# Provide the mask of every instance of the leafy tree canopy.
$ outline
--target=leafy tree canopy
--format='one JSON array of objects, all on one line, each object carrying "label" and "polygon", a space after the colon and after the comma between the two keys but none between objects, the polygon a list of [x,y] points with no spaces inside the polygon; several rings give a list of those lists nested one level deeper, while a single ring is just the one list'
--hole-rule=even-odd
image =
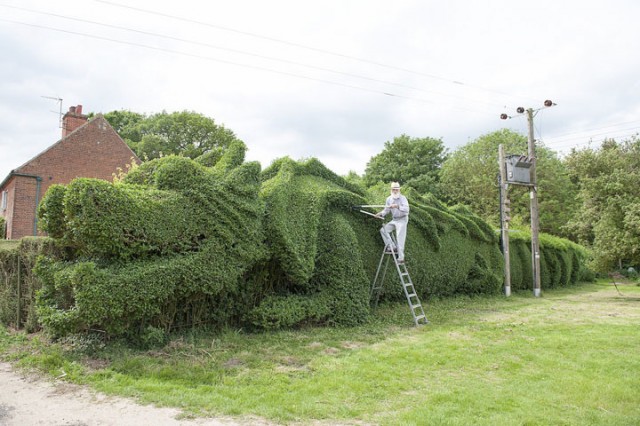
[{"label": "leafy tree canopy", "polygon": [[[453,152],[443,164],[440,177],[440,194],[451,204],[459,203],[469,206],[475,213],[494,225],[499,225],[499,193],[498,178],[499,174],[498,147],[502,143],[506,154],[526,154],[528,146],[527,137],[507,129],[503,129],[483,136]],[[563,228],[574,210],[577,189],[569,178],[566,168],[554,152],[540,144],[536,146],[537,167],[536,171],[540,217],[540,231],[567,237],[568,231]],[[517,222],[530,222],[530,209],[528,188],[511,184],[509,194],[511,202],[511,216]]]},{"label": "leafy tree canopy", "polygon": [[122,110],[106,113],[105,117],[118,133],[140,158],[151,159],[173,154],[188,157],[193,159],[205,154],[218,158],[222,157],[222,152],[234,141],[238,140],[234,133],[220,125],[216,124],[214,120],[195,112],[186,111],[169,113],[165,111],[148,116],[129,111]]},{"label": "leafy tree canopy", "polygon": [[614,140],[606,140],[599,149],[586,148],[581,150],[573,150],[565,159],[571,178],[579,187],[579,200],[582,207],[574,210],[574,216],[569,222],[568,227],[583,244],[592,246],[594,255],[594,265],[597,270],[607,271],[615,267],[640,266],[640,195],[638,191],[640,184],[640,139],[636,137],[619,143]]},{"label": "leafy tree canopy", "polygon": [[441,139],[428,138],[412,138],[404,134],[394,138],[393,142],[385,141],[384,150],[372,158],[368,163],[363,177],[365,185],[369,187],[381,182],[399,181],[402,185],[411,186],[420,193],[434,192],[438,180],[440,167],[447,157],[446,150]]}]

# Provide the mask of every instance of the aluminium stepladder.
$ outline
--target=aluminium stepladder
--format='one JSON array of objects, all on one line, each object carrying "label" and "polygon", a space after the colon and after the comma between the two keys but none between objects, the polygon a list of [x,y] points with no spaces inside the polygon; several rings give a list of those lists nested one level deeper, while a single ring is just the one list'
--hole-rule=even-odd
[{"label": "aluminium stepladder", "polygon": [[377,271],[374,280],[371,285],[370,298],[373,308],[376,307],[380,296],[390,259],[388,256],[392,257],[406,298],[408,303],[416,326],[429,323],[427,319],[405,263],[398,263],[398,255],[396,250],[389,250],[385,248],[382,253]]}]

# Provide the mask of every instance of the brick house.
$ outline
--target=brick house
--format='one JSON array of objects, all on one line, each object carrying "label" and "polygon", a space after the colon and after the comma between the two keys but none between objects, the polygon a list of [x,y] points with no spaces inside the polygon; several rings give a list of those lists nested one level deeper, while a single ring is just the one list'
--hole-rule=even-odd
[{"label": "brick house", "polygon": [[5,220],[5,235],[7,239],[18,239],[25,236],[44,235],[37,227],[37,209],[40,201],[51,184],[67,184],[76,177],[98,178],[111,181],[118,168],[125,169],[127,164],[131,164],[132,160],[139,163],[139,159],[101,114],[96,115],[89,121],[87,116],[82,114],[82,105],[70,107],[68,112],[63,116],[62,138],[57,142],[19,167],[11,171],[7,177],[0,183],[0,214]]}]

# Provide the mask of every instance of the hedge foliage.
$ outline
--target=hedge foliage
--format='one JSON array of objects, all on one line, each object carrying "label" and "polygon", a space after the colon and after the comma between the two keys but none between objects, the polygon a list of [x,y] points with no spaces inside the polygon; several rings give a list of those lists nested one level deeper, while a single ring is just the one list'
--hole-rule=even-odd
[{"label": "hedge foliage", "polygon": [[[589,254],[585,248],[568,240],[541,233],[539,237],[540,253],[540,284],[542,289],[553,288],[575,284],[581,281],[591,281],[594,276],[592,271],[588,270],[587,266]],[[512,289],[533,289],[531,242],[531,234],[523,231],[511,231],[509,237],[511,284]]]},{"label": "hedge foliage", "polygon": [[368,279],[363,267],[358,236],[350,224],[352,217],[351,206],[364,203],[363,191],[333,173],[315,159],[299,162],[284,158],[273,163],[262,175],[263,181],[261,195],[266,204],[265,228],[273,264],[271,279],[264,283],[264,288],[269,290],[255,308],[249,312],[248,319],[255,326],[265,328],[276,328],[282,326],[290,326],[307,322],[350,325],[366,321],[368,317]]},{"label": "hedge foliage", "polygon": [[16,328],[24,328],[28,331],[36,331],[39,327],[38,318],[36,314],[35,297],[37,292],[41,287],[41,281],[34,273],[34,268],[39,255],[58,256],[62,254],[60,246],[52,238],[45,238],[25,237],[18,241],[0,241],[0,323]]},{"label": "hedge foliage", "polygon": [[103,330],[111,335],[134,333],[149,325],[165,328],[202,323],[222,324],[238,313],[239,304],[234,301],[245,275],[253,265],[267,256],[262,225],[265,204],[258,198],[260,166],[257,162],[242,163],[243,146],[227,151],[214,167],[205,167],[187,158],[171,156],[150,161],[136,168],[120,182],[114,184],[92,179],[75,179],[61,191],[57,189],[43,200],[40,217],[43,228],[63,242],[68,251],[64,257],[41,259],[36,270],[44,284],[38,299],[38,313],[43,324],[56,336],[91,329]]},{"label": "hedge foliage", "polygon": [[[195,160],[174,156],[155,159],[133,169],[122,179],[112,183],[90,179],[77,179],[66,186],[53,186],[40,204],[40,222],[59,248],[56,252],[44,250],[34,270],[42,283],[37,298],[37,316],[46,329],[57,336],[99,329],[112,336],[124,335],[143,336],[145,332],[202,324],[216,326],[229,325],[271,329],[309,324],[352,325],[367,321],[369,314],[369,290],[383,253],[379,229],[383,222],[352,209],[354,205],[381,204],[389,193],[386,184],[365,190],[331,172],[317,160],[294,161],[286,157],[275,161],[262,172],[258,163],[244,163],[245,145],[238,141],[221,154],[217,152]],[[428,304],[428,297],[501,292],[503,263],[495,230],[466,208],[459,206],[449,208],[430,195],[421,195],[408,188],[403,191],[410,201],[411,209],[406,250],[407,264],[417,292]],[[579,247],[564,240],[541,237],[543,289],[573,283],[578,280],[585,253]],[[512,237],[512,287],[531,288],[529,251],[525,235]],[[380,297],[384,300],[403,300],[404,296],[392,264]]]},{"label": "hedge foliage", "polygon": [[[382,243],[379,232],[382,221],[352,210],[352,205],[379,204],[389,195],[387,185],[381,185],[365,192],[333,174],[315,159],[297,163],[284,157],[263,172],[262,196],[265,200],[267,212],[265,228],[276,266],[275,275],[283,276],[259,305],[250,312],[249,318],[254,325],[267,328],[293,325],[308,322],[319,322],[351,325],[368,320],[370,284],[374,277],[381,257]],[[407,247],[407,260],[416,289],[424,297],[458,293],[495,293],[501,289],[501,257],[494,232],[487,224],[463,208],[449,209],[431,196],[421,196],[409,190],[407,194],[411,205]],[[400,299],[404,296],[393,268],[387,275],[382,297],[388,299]]]}]

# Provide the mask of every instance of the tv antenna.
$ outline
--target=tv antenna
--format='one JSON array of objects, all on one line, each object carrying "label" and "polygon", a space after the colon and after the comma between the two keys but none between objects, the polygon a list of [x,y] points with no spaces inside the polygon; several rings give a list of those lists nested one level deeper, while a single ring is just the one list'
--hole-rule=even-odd
[{"label": "tv antenna", "polygon": [[58,97],[42,96],[41,97],[46,99],[55,100],[59,105],[59,111],[51,111],[49,112],[57,113],[59,116],[59,128],[62,128],[62,115],[63,117],[62,110],[62,103],[63,99]]}]

